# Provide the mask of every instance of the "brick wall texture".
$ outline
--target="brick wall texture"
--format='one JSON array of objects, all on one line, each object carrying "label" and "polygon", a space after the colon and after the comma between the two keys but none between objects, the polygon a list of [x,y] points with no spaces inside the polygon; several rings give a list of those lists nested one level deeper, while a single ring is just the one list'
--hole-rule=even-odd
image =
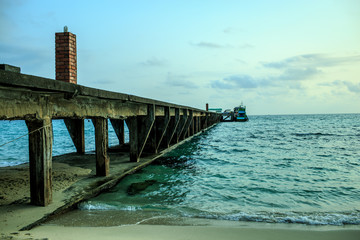
[{"label": "brick wall texture", "polygon": [[76,35],[68,32],[55,33],[55,48],[56,80],[77,84],[77,65],[76,42]]}]

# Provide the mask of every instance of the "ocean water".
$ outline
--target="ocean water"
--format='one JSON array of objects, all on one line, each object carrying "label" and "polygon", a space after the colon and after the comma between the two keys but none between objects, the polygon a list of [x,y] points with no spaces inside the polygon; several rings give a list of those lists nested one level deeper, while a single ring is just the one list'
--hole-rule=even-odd
[{"label": "ocean water", "polygon": [[[0,122],[0,167],[4,167],[17,165],[29,162],[28,139],[28,130],[24,121],[20,120],[10,121],[4,120]],[[53,128],[53,156],[74,152],[76,152],[76,148],[74,146],[64,123],[63,120],[52,120]],[[91,120],[85,119],[85,150],[88,152],[95,150],[95,142],[94,127]],[[119,143],[115,133],[109,121],[109,146],[117,145]],[[128,129],[125,127],[125,142],[128,142]]]},{"label": "ocean water", "polygon": [[129,219],[136,216],[132,223],[141,223],[156,218],[191,218],[280,223],[298,223],[314,225],[333,225],[360,224],[360,114],[339,115],[252,116],[247,123],[221,123],[167,154],[150,166],[126,178],[110,191],[79,205],[81,214],[98,218],[105,216],[116,225],[118,216]]},{"label": "ocean water", "polygon": [[[164,219],[210,219],[237,221],[284,223],[298,223],[314,225],[344,225],[351,224],[360,225],[360,114],[341,114],[337,115],[311,115],[251,116],[249,122],[241,123],[221,123],[188,141],[162,157],[153,164],[124,179],[110,191],[79,204],[79,209],[58,220],[57,224],[81,225],[85,222],[92,224],[118,225],[157,221]],[[24,138],[0,148],[0,166],[12,165],[27,161],[27,139]],[[75,151],[62,120],[55,120],[54,124],[54,155]],[[26,126],[22,121],[7,122],[1,121],[0,126],[1,135],[0,144],[26,133]],[[94,150],[93,124],[86,121],[86,150]],[[110,144],[117,144],[116,137],[109,126]],[[14,132],[14,123],[18,129]]]}]

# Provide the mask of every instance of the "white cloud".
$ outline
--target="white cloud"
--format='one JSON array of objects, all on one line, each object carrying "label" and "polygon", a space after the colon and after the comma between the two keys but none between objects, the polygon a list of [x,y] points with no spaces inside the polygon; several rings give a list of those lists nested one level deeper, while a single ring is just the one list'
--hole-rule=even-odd
[{"label": "white cloud", "polygon": [[356,55],[341,57],[332,57],[327,55],[321,54],[305,54],[291,57],[280,61],[261,63],[264,67],[276,69],[283,69],[293,67],[310,67],[314,68],[323,67],[329,67],[347,63],[351,63],[360,62],[360,55]]},{"label": "white cloud", "polygon": [[168,86],[175,87],[179,87],[181,88],[192,89],[200,87],[198,86],[194,83],[193,82],[188,80],[189,76],[185,75],[174,74],[169,72],[167,75],[165,84],[166,83]]},{"label": "white cloud", "polygon": [[140,63],[141,65],[151,67],[160,67],[165,66],[167,65],[167,61],[166,60],[162,60],[154,57],[152,58],[151,58],[145,61]]},{"label": "white cloud", "polygon": [[204,48],[215,49],[230,48],[233,46],[227,45],[223,45],[211,42],[207,42],[201,41],[202,42],[194,43],[190,43],[192,46]]}]

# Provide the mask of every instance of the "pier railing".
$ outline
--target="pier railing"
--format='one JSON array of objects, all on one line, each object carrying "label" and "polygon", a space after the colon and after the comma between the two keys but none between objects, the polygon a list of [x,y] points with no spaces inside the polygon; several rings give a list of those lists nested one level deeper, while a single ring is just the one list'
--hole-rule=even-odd
[{"label": "pier railing", "polygon": [[124,143],[124,120],[129,128],[129,161],[138,162],[145,148],[149,151],[155,153],[181,141],[219,122],[222,114],[206,111],[199,109],[126,94],[107,91],[41,77],[33,76],[5,70],[0,70],[0,120],[25,120],[29,134],[30,195],[32,204],[46,206],[51,202],[52,196],[52,132],[52,119],[63,119],[78,153],[85,153],[84,119],[92,119],[95,129],[96,175],[101,176],[107,176],[109,172],[108,139],[108,120],[109,118],[121,145]]}]

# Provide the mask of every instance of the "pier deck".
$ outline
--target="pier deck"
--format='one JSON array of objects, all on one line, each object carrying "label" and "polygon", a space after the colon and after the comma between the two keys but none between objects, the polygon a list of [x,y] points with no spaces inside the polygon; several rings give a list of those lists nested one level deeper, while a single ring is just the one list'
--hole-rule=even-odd
[{"label": "pier deck", "polygon": [[30,200],[32,205],[46,206],[50,204],[52,200],[52,119],[63,119],[79,155],[85,153],[84,128],[84,119],[91,119],[95,128],[95,165],[96,176],[109,176],[111,170],[108,149],[108,118],[119,139],[119,144],[124,144],[124,122],[129,127],[129,144],[128,161],[138,163],[143,154],[145,148],[148,153],[156,154],[219,122],[222,115],[198,109],[131,95],[101,90],[70,83],[4,70],[0,70],[0,120],[25,120],[29,135]]}]

